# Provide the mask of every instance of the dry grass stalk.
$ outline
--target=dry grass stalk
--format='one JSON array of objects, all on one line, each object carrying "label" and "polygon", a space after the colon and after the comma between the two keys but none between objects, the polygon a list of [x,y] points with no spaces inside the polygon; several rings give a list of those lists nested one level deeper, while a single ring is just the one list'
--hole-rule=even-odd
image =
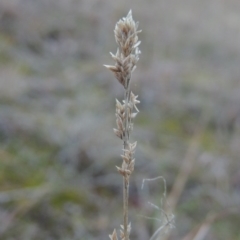
[{"label": "dry grass stalk", "polygon": [[[138,33],[141,32],[138,28],[138,23],[133,20],[131,9],[127,16],[117,22],[114,32],[115,34],[115,39],[118,45],[117,51],[115,55],[110,53],[115,62],[115,65],[103,65],[113,72],[116,78],[125,90],[124,100],[121,102],[116,99],[116,120],[117,128],[113,130],[117,137],[123,141],[123,153],[121,156],[123,160],[121,167],[117,167],[118,172],[123,176],[123,226],[121,226],[120,235],[120,239],[125,240],[129,240],[129,237],[131,229],[131,225],[128,221],[128,207],[129,185],[129,179],[134,169],[135,160],[134,155],[137,144],[137,142],[131,143],[129,140],[131,131],[133,130],[133,120],[139,111],[136,106],[140,101],[137,100],[137,96],[130,92],[130,88],[131,76],[136,67],[137,61],[138,63],[140,51],[138,47],[140,45],[140,41],[138,41]],[[109,235],[111,240],[119,240],[115,229],[111,235]]]}]

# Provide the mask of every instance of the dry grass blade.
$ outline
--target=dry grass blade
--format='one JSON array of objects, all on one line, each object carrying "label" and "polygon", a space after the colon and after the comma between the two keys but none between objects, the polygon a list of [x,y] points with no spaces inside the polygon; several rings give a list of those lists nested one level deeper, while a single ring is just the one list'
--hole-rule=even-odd
[{"label": "dry grass blade", "polygon": [[206,239],[206,237],[211,227],[214,223],[216,221],[222,219],[228,215],[239,215],[240,213],[240,207],[235,207],[237,208],[230,208],[223,211],[219,213],[209,213],[203,222],[187,234],[182,240],[202,240]]},{"label": "dry grass blade", "polygon": [[[113,73],[115,77],[124,88],[125,91],[122,103],[116,99],[116,121],[117,127],[114,131],[115,135],[123,141],[124,148],[122,157],[123,161],[121,167],[117,167],[118,172],[123,176],[123,225],[120,236],[121,240],[129,240],[131,226],[128,222],[128,208],[129,186],[129,180],[130,176],[134,170],[134,163],[135,165],[134,153],[138,142],[130,143],[130,134],[133,128],[133,120],[139,111],[136,105],[140,102],[134,94],[130,90],[131,76],[136,67],[136,63],[138,62],[140,53],[139,47],[140,43],[138,40],[138,23],[135,22],[132,17],[132,11],[130,10],[127,16],[119,20],[116,25],[114,31],[115,35],[115,39],[118,45],[117,54],[109,53],[115,62],[115,65],[103,65]],[[116,230],[110,236],[111,240],[117,240]]]}]

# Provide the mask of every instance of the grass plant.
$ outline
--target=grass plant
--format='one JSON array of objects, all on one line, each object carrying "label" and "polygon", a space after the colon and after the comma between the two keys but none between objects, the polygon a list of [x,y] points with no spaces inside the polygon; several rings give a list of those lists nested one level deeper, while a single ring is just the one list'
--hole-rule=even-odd
[{"label": "grass plant", "polygon": [[[120,230],[120,240],[129,240],[129,237],[131,229],[131,225],[128,219],[128,210],[129,188],[130,177],[134,170],[135,159],[134,155],[137,144],[137,142],[130,142],[130,135],[133,128],[133,119],[135,118],[139,111],[136,105],[141,102],[137,98],[138,96],[133,93],[130,89],[131,77],[136,67],[136,65],[139,59],[140,52],[139,48],[140,42],[138,39],[138,33],[142,32],[138,28],[138,22],[135,22],[132,17],[132,11],[130,10],[127,16],[119,20],[116,25],[114,31],[115,37],[118,47],[116,54],[110,53],[116,65],[103,65],[113,72],[115,77],[124,88],[124,100],[121,102],[116,99],[116,121],[117,127],[114,131],[115,135],[123,141],[123,153],[121,156],[123,161],[121,166],[117,168],[118,172],[122,175],[123,179],[123,224]],[[114,229],[113,233],[109,236],[111,240],[118,240],[117,231]]]}]

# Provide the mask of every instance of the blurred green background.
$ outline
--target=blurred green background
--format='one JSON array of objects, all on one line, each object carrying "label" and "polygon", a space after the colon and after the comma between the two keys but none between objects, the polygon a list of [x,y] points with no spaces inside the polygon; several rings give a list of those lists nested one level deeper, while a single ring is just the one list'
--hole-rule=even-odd
[{"label": "blurred green background", "polygon": [[[155,210],[148,201],[164,209],[161,199],[165,202],[166,212],[171,210],[175,216],[175,227],[169,236],[166,228],[158,239],[185,240],[240,240],[240,234],[240,31],[240,2],[236,0],[152,0],[148,1],[138,0],[124,1],[93,0],[0,0],[0,240],[108,240],[108,235],[122,223],[122,181],[114,166],[120,165],[121,143],[114,135],[112,130],[115,126],[115,98],[123,99],[123,89],[110,72],[103,68],[103,64],[113,64],[109,52],[115,52],[117,47],[113,35],[114,24],[132,8],[134,19],[140,22],[141,57],[132,79],[132,90],[140,99],[140,114],[136,117],[132,139],[138,141],[136,156],[136,169],[131,180],[130,197],[130,220],[132,224],[132,239],[146,240],[162,225],[165,218],[161,210]],[[142,191],[141,186],[143,178],[152,178],[163,175],[167,182],[168,201],[163,197],[164,185],[160,179],[150,183]]]}]

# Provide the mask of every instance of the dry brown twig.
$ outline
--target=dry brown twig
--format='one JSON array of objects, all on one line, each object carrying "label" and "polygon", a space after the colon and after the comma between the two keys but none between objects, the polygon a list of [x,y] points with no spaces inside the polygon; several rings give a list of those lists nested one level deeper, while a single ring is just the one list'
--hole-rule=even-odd
[{"label": "dry brown twig", "polygon": [[[134,169],[135,160],[134,155],[137,144],[138,142],[130,143],[130,134],[133,129],[133,120],[139,111],[136,105],[141,102],[136,98],[139,97],[130,92],[130,88],[131,76],[136,67],[137,61],[138,63],[140,51],[138,47],[140,45],[140,41],[138,41],[138,33],[142,32],[138,28],[138,22],[135,22],[132,17],[132,11],[130,10],[127,16],[119,20],[116,25],[114,31],[115,35],[115,39],[118,45],[117,51],[115,55],[110,53],[116,65],[103,65],[113,72],[115,77],[124,88],[125,90],[124,99],[122,103],[116,99],[116,117],[117,129],[114,129],[114,133],[123,141],[123,155],[121,155],[123,162],[121,167],[117,167],[118,172],[123,176],[123,225],[120,230],[120,239],[125,240],[129,240],[129,237],[131,229],[131,225],[128,221],[128,209],[129,187],[129,179]],[[112,234],[109,236],[111,240],[119,240],[115,229]]]}]

